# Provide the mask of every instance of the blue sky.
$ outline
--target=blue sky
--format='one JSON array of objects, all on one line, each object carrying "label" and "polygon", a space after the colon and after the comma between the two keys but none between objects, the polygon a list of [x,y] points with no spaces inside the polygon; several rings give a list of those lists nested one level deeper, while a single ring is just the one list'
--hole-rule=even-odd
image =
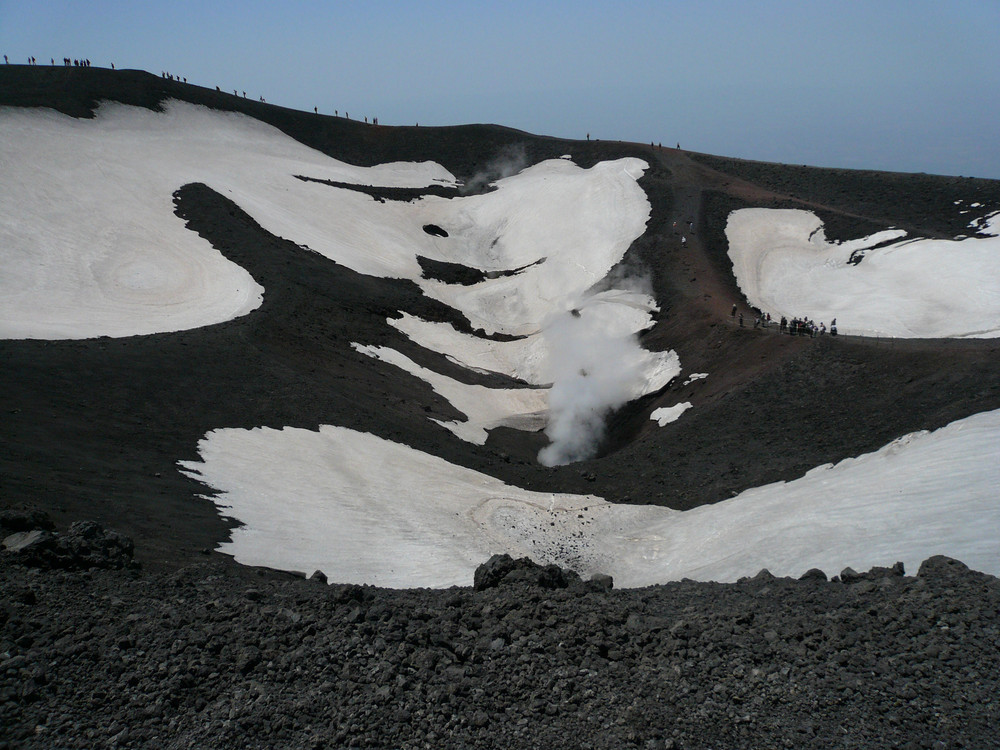
[{"label": "blue sky", "polygon": [[289,107],[380,118],[380,123],[442,125],[489,121],[547,135],[662,142],[716,154],[789,163],[1000,178],[1000,0],[779,1],[629,2],[382,2],[183,2],[179,3],[0,1],[0,51],[13,61],[86,56],[95,65],[173,72],[196,84],[240,90]]}]

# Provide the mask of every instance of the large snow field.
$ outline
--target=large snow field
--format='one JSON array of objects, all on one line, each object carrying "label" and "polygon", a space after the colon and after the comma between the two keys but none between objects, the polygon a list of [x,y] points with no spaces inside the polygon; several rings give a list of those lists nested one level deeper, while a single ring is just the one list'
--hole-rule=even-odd
[{"label": "large snow field", "polygon": [[[377,201],[361,193],[296,178],[374,185],[408,187],[454,183],[454,177],[439,165],[399,163],[364,169],[336,161],[251,118],[173,101],[160,113],[120,104],[102,104],[94,120],[79,120],[44,110],[3,109],[0,113],[2,231],[2,330],[4,337],[69,338],[176,330],[221,321],[247,312],[259,304],[262,290],[243,272],[186,229],[173,212],[171,196],[181,185],[200,181],[232,199],[268,231],[298,243],[364,274],[414,279],[431,295],[461,310],[477,328],[516,334],[538,333],[547,316],[564,309],[605,276],[644,229],[651,207],[636,181],[647,165],[638,159],[622,159],[585,170],[562,158],[543,162],[497,183],[496,192],[451,200],[431,196],[415,202]],[[417,254],[489,270],[509,270],[535,263],[521,273],[463,287],[422,279]],[[446,228],[449,238],[433,237],[421,229],[430,222]]]},{"label": "large snow field", "polygon": [[496,191],[458,199],[429,197],[418,203],[419,224],[434,223],[449,232],[449,238],[426,235],[420,253],[436,260],[454,262],[485,270],[522,270],[516,274],[487,280],[469,287],[433,281],[419,281],[427,294],[463,311],[474,327],[492,333],[527,335],[538,333],[549,316],[580,304],[589,288],[603,280],[624,255],[633,240],[642,235],[652,207],[637,182],[647,165],[639,159],[629,158],[599,163],[586,171],[565,159],[553,159],[536,164],[495,183]]},{"label": "large snow field", "polygon": [[[890,229],[860,240],[835,244],[825,240],[821,221],[814,213],[795,209],[739,209],[730,215],[726,231],[736,279],[749,302],[773,317],[807,317],[819,323],[837,319],[839,332],[859,335],[916,338],[972,337],[1000,337],[1000,235],[1000,217],[979,218],[969,225],[993,237],[946,240],[916,239],[900,240],[907,233]],[[864,258],[857,264],[847,262],[855,251],[864,251]],[[880,247],[872,247],[888,240],[899,240]]]},{"label": "large snow field", "polygon": [[[44,110],[0,109],[1,198],[5,207],[0,232],[0,336],[64,338],[151,333],[206,325],[249,312],[260,304],[264,290],[243,270],[225,259],[174,216],[171,196],[181,185],[200,181],[232,199],[266,229],[362,273],[412,279],[429,295],[461,310],[477,329],[538,337],[549,322],[575,308],[587,307],[595,338],[626,351],[632,363],[625,388],[639,396],[663,385],[674,365],[669,355],[641,351],[632,334],[651,325],[652,296],[612,288],[589,295],[644,230],[651,207],[637,181],[647,165],[633,158],[600,163],[585,171],[566,159],[547,160],[497,182],[492,193],[449,199],[432,196],[410,202],[378,201],[363,193],[322,184],[318,180],[400,187],[455,184],[455,178],[436,163],[397,163],[362,169],[327,157],[251,118],[173,101],[160,113],[126,105],[102,104],[94,120],[79,120]],[[557,378],[545,369],[553,342],[518,343],[489,345],[501,354],[496,371],[549,384]],[[523,270],[466,287],[422,278],[417,255],[491,271]],[[459,361],[462,349],[483,346],[467,336],[445,353]],[[446,229],[448,237],[433,236],[422,229],[432,223]]]},{"label": "large snow field", "polygon": [[0,337],[58,339],[132,335],[185,329],[228,320],[259,307],[263,290],[246,271],[227,260],[173,214],[172,193],[185,184],[201,181],[235,201],[275,235],[310,237],[324,229],[305,220],[311,215],[323,216],[332,201],[329,188],[295,179],[296,173],[344,182],[411,187],[453,182],[454,178],[437,164],[393,164],[364,169],[330,159],[252,118],[170,101],[163,113],[117,104],[102,104],[94,120],[76,119],[43,109],[0,108]]},{"label": "large snow field", "polygon": [[344,428],[324,426],[317,432],[299,429],[221,429],[210,432],[199,444],[201,462],[182,462],[185,472],[222,491],[214,502],[244,523],[221,548],[241,562],[307,572],[320,569],[337,580],[397,587],[468,585],[476,566],[497,551],[569,566],[583,573],[604,572],[613,575],[618,586],[633,587],[680,579],[731,581],[767,568],[776,575],[798,575],[815,566],[833,575],[849,565],[859,570],[902,561],[911,572],[928,556],[946,553],[985,573],[1000,574],[1000,504],[996,500],[1000,463],[996,436],[1000,430],[1000,410],[961,419],[937,431],[910,434],[875,452],[814,469],[798,480],[751,489],[729,500],[683,512],[656,507],[612,504],[597,497],[530,492],[399,444]]},{"label": "large snow field", "polygon": [[[580,330],[553,323],[585,307],[591,344],[615,348],[628,368],[603,361],[588,366],[588,385],[612,382],[630,398],[661,388],[678,370],[675,354],[642,351],[634,334],[652,324],[653,297],[607,284],[601,293],[589,292],[619,262],[632,241],[643,233],[651,208],[637,181],[647,164],[631,157],[581,169],[565,158],[542,162],[497,182],[490,193],[449,199],[433,196],[408,202],[376,200],[361,192],[321,184],[318,180],[397,187],[455,185],[455,178],[438,164],[398,163],[363,169],[326,157],[252,118],[173,101],[160,113],[126,105],[102,104],[94,120],[79,120],[44,110],[0,109],[0,154],[5,164],[0,189],[5,208],[0,233],[0,336],[65,338],[152,333],[206,325],[242,315],[259,306],[264,290],[242,269],[222,257],[173,214],[172,193],[182,185],[200,181],[231,199],[268,231],[294,241],[360,273],[411,279],[429,295],[459,309],[477,328],[527,337],[502,344],[456,334],[437,340],[446,355],[463,362],[463,350],[492,349],[495,371],[555,386],[557,395],[567,390],[549,364],[560,337],[543,339],[543,329]],[[485,409],[483,418],[449,426],[467,440],[486,441],[483,425],[514,424],[533,429],[544,423],[543,394],[527,391],[516,398],[506,391],[483,388],[474,400],[454,384],[446,389],[461,411]],[[417,255],[499,272],[472,286],[453,285],[423,278]],[[556,413],[555,424],[568,425],[575,416],[564,407]],[[448,237],[432,235],[422,228],[429,223],[445,228]],[[598,415],[622,401],[598,402]],[[409,319],[414,334],[430,330]],[[433,377],[439,390],[446,379]]]}]

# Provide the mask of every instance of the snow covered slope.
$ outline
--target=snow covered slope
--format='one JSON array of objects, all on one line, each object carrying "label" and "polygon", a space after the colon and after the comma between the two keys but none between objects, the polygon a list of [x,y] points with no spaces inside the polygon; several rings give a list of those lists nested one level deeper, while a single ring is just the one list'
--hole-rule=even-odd
[{"label": "snow covered slope", "polygon": [[[452,169],[424,158],[361,167],[323,153],[252,117],[171,99],[161,112],[123,104],[102,103],[93,120],[79,120],[44,109],[0,108],[0,336],[12,366],[3,377],[35,401],[9,404],[16,491],[29,494],[42,467],[58,464],[60,481],[106,491],[96,476],[152,473],[127,459],[138,434],[187,481],[240,524],[220,549],[249,564],[325,572],[334,579],[403,587],[462,584],[489,553],[505,552],[615,576],[619,584],[636,586],[679,577],[731,580],[766,567],[779,574],[907,562],[941,552],[1000,574],[1000,506],[994,501],[1000,428],[994,382],[973,383],[973,365],[953,374],[966,400],[958,410],[930,400],[886,431],[888,444],[849,453],[853,438],[794,454],[836,458],[788,462],[781,480],[752,483],[727,435],[737,431],[757,454],[793,452],[782,440],[825,405],[772,382],[805,369],[829,395],[863,368],[856,349],[807,349],[766,332],[726,330],[728,278],[713,278],[709,262],[687,271],[706,250],[693,222],[682,242],[668,220],[698,206],[681,193],[671,209],[663,186],[694,169],[679,153],[590,144],[563,158],[546,153],[477,193],[464,194]],[[750,208],[730,214],[727,231],[734,279],[749,301],[776,315],[837,318],[842,332],[912,337],[994,337],[1000,329],[999,254],[992,211],[979,205],[975,239],[903,241],[895,229],[840,243],[826,243],[819,218],[803,211]],[[733,477],[737,492],[700,497],[701,507],[682,511],[627,501],[671,503],[671,478],[687,468],[688,452],[706,454],[708,471]],[[733,407],[748,382],[802,403],[800,422],[768,425],[766,401]],[[205,239],[185,224],[193,182],[222,198]],[[210,239],[231,234],[262,258],[252,276]],[[304,258],[318,270],[316,285],[290,280],[273,270]],[[348,311],[367,327],[326,323],[350,280]],[[698,306],[698,326],[672,342],[673,322]],[[596,471],[642,488],[645,496],[627,497]],[[427,273],[432,265],[469,272],[461,283]],[[133,501],[152,512],[169,506],[157,493]],[[948,361],[989,362],[985,345]],[[104,362],[129,369],[105,389]],[[828,421],[839,436],[857,428],[846,416]],[[269,293],[295,309],[265,312]],[[616,443],[605,442],[608,415],[615,415]],[[172,353],[148,365],[149,345]],[[700,372],[682,374],[688,355]],[[519,441],[534,449],[511,456]]]},{"label": "snow covered slope", "polygon": [[0,137],[0,202],[4,207],[0,229],[0,336],[11,338],[73,338],[132,335],[184,329],[227,320],[256,308],[264,291],[246,272],[227,261],[173,214],[172,193],[186,183],[203,182],[245,204],[278,235],[294,229],[306,237],[326,230],[310,226],[304,217],[325,215],[321,188],[294,178],[297,173],[346,182],[418,187],[454,179],[435,164],[388,165],[377,169],[358,168],[332,160],[253,119],[173,101],[164,113],[106,103],[95,120],[79,120],[44,110],[2,109]]},{"label": "snow covered slope", "polygon": [[911,570],[932,554],[952,554],[976,569],[1000,574],[1000,509],[996,489],[1000,484],[1000,410],[962,420],[935,432],[908,435],[877,452],[813,470],[799,480],[752,489],[730,500],[684,512],[649,506],[612,504],[593,496],[529,492],[403,446],[350,430],[325,426],[318,430],[217,430],[200,443],[201,462],[184,462],[185,470],[223,493],[217,501],[244,524],[223,549],[248,564],[304,571],[335,571],[338,580],[398,587],[462,585],[486,557],[501,552],[573,568],[581,573],[611,573],[619,586],[639,586],[677,579],[732,581],[767,567],[775,575],[798,576],[814,566],[835,573],[850,565],[860,570],[901,561]]},{"label": "snow covered slope", "polygon": [[905,337],[999,337],[1000,329],[1000,215],[977,216],[969,225],[991,236],[983,238],[933,239],[901,239],[907,232],[891,229],[853,242],[830,243],[825,240],[822,222],[814,213],[800,210],[744,209],[732,213],[726,231],[735,275],[749,302],[775,317],[809,318],[819,323],[837,319],[840,332],[858,335]]}]

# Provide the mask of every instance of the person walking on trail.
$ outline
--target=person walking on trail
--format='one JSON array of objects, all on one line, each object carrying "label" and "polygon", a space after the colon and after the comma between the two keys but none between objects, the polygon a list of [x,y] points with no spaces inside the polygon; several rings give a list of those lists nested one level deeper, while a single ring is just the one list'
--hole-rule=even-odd
[{"label": "person walking on trail", "polygon": [[734,303],[732,307],[731,313],[731,317],[735,317],[737,313],[737,305]]},{"label": "person walking on trail", "polygon": [[740,327],[744,327],[744,318],[743,313],[739,313],[738,319]]}]

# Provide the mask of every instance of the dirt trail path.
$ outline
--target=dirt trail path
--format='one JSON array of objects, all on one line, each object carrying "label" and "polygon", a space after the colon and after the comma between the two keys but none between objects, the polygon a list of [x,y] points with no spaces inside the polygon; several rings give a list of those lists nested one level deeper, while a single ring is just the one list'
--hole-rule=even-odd
[{"label": "dirt trail path", "polygon": [[[713,377],[685,389],[678,397],[691,398],[695,403],[724,394],[740,383],[749,382],[801,350],[806,341],[753,327],[754,314],[736,284],[725,249],[712,246],[705,234],[705,193],[709,191],[735,194],[747,200],[764,202],[773,199],[774,195],[698,163],[686,152],[670,148],[653,150],[659,165],[669,170],[673,199],[669,218],[658,251],[662,256],[657,269],[671,292],[671,298],[659,324],[645,343],[652,348],[670,348],[678,352],[685,372],[710,372]],[[734,303],[745,318],[745,327],[741,329],[731,313]]]},{"label": "dirt trail path", "polygon": [[700,229],[702,222],[703,190],[719,187],[705,169],[691,160],[684,152],[669,149],[659,151],[660,162],[670,170],[674,181],[674,201],[671,219],[672,239],[679,244],[683,260],[680,266],[697,274],[697,284],[691,279],[685,287],[690,288],[689,298],[704,300],[703,304],[719,315],[727,311],[728,298],[734,298],[731,286],[708,261]]}]

